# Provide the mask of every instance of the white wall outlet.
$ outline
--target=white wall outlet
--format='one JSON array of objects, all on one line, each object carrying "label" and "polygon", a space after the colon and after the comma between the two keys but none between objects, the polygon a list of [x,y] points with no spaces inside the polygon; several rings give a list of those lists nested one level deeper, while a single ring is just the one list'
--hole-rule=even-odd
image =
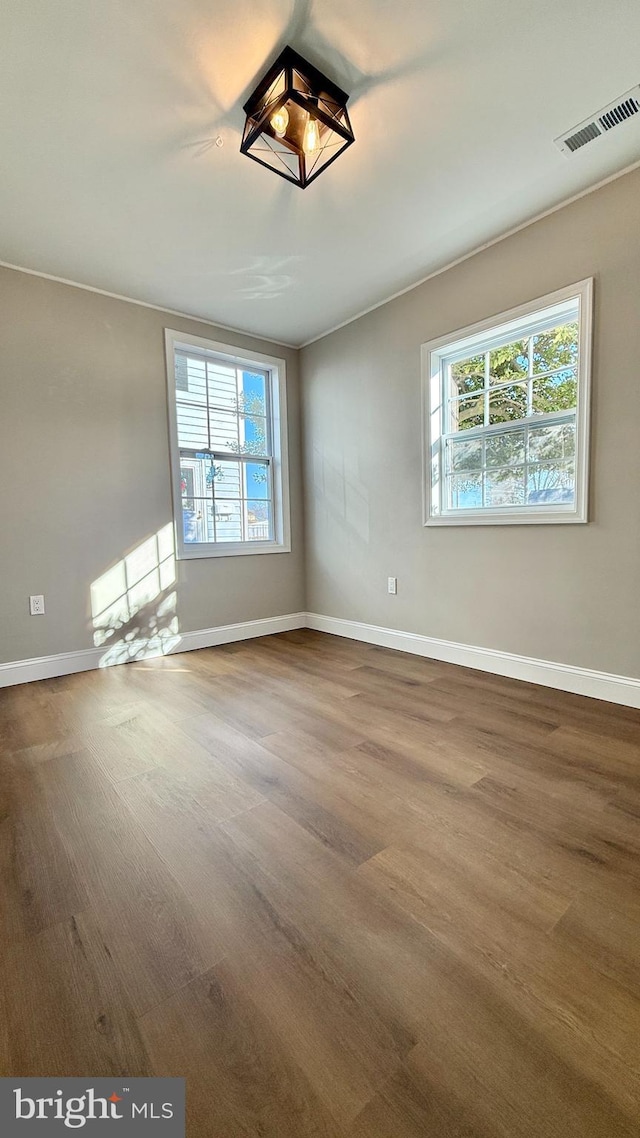
[{"label": "white wall outlet", "polygon": [[393,595],[397,594],[397,577],[388,577],[388,593]]},{"label": "white wall outlet", "polygon": [[45,604],[44,595],[33,595],[29,597],[30,613],[32,616],[45,614]]}]

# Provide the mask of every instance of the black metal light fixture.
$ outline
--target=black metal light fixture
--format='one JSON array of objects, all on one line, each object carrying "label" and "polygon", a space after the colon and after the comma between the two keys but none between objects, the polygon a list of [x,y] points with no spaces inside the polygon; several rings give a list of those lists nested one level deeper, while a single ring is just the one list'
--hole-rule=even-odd
[{"label": "black metal light fixture", "polygon": [[304,189],[355,140],[346,107],[348,95],[290,47],[286,47],[251,95],[243,107],[247,117],[240,151]]}]

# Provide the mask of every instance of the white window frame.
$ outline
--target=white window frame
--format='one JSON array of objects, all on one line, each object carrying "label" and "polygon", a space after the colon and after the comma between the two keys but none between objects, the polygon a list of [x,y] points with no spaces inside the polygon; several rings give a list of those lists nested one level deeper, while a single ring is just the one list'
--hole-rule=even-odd
[{"label": "white window frame", "polygon": [[[587,523],[588,517],[590,396],[593,310],[593,277],[577,283],[422,345],[423,447],[423,522],[425,526]],[[577,378],[575,493],[574,504],[485,507],[448,510],[444,498],[445,488],[443,447],[445,400],[444,386],[446,365],[454,358],[462,359],[483,352],[507,342],[505,336],[515,341],[535,331],[534,315],[557,306],[561,320],[562,306],[577,299],[579,304],[579,332]],[[546,419],[560,417],[553,414],[547,417],[535,415],[516,422],[524,427],[543,424]],[[477,433],[488,432],[489,428],[477,428]]]},{"label": "white window frame", "polygon": [[[256,555],[291,552],[286,379],[286,363],[283,359],[165,328],[165,343],[167,382],[169,434],[176,555],[179,560],[210,557]],[[270,427],[274,541],[217,542],[185,543],[182,507],[180,448],[178,442],[176,397],[175,349],[195,351],[237,366],[258,367],[268,375],[268,411]]]}]

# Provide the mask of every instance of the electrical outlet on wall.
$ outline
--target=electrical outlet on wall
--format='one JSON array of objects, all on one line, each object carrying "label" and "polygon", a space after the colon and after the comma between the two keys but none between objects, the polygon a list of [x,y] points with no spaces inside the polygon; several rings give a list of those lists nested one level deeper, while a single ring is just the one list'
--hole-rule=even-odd
[{"label": "electrical outlet on wall", "polygon": [[397,577],[388,577],[388,593],[393,595],[397,594]]},{"label": "electrical outlet on wall", "polygon": [[32,615],[45,615],[45,604],[44,595],[33,595],[29,597],[30,613]]}]

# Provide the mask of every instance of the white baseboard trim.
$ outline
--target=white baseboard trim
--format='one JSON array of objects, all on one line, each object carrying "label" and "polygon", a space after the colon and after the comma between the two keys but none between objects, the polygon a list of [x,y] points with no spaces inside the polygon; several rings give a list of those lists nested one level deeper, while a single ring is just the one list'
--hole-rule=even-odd
[{"label": "white baseboard trim", "polygon": [[51,678],[94,669],[100,667],[100,661],[106,650],[93,648],[10,662],[0,664],[0,688]]},{"label": "white baseboard trim", "polygon": [[118,653],[117,646],[109,645],[0,664],[0,687],[4,687],[56,677],[140,659],[145,659],[220,645],[246,639],[265,636],[306,627],[306,613],[294,613],[189,632],[177,633],[170,641],[170,647],[134,641],[122,646],[122,654]]},{"label": "white baseboard trim", "polygon": [[640,678],[627,677],[495,650],[458,643],[349,620],[307,613],[307,627],[323,632],[369,643],[488,672],[640,709]]},{"label": "white baseboard trim", "polygon": [[640,709],[640,678],[627,677],[445,640],[339,618],[301,612],[177,634],[162,646],[141,642],[131,642],[124,646],[122,656],[111,646],[92,648],[0,664],[0,688],[94,669],[128,661],[200,649],[307,627],[319,631],[422,656]]},{"label": "white baseboard trim", "polygon": [[302,612],[276,617],[271,617],[192,632],[181,633],[180,644],[171,651],[176,652],[195,650],[253,638],[272,635],[306,627],[306,613]]}]

